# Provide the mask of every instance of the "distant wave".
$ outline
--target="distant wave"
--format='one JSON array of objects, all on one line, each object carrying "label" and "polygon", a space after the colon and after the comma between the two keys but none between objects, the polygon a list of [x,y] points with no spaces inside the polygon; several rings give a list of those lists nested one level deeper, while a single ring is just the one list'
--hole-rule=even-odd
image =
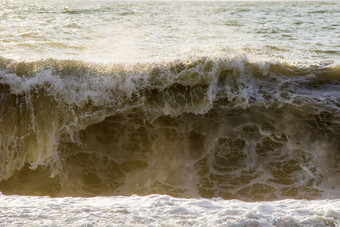
[{"label": "distant wave", "polygon": [[206,57],[194,60],[180,60],[164,63],[125,65],[121,64],[103,65],[70,60],[60,60],[50,59],[32,62],[18,62],[8,59],[0,58],[0,191],[6,194],[65,196],[123,195],[161,193],[185,197],[222,197],[226,199],[234,198],[246,200],[272,200],[286,198],[330,198],[339,196],[337,191],[340,159],[340,66],[328,62],[312,65],[293,65],[271,62],[251,62],[244,58],[218,59]]}]

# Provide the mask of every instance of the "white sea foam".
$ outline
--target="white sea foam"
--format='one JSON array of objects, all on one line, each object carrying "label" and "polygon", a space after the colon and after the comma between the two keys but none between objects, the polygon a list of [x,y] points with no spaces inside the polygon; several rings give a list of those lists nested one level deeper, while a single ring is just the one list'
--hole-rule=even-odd
[{"label": "white sea foam", "polygon": [[112,197],[77,198],[68,197],[62,198],[15,196],[0,196],[0,224],[6,226],[96,226],[124,226],[147,226],[151,225],[160,226],[274,226],[335,226],[340,224],[340,200],[285,200],[270,202],[244,202],[237,200],[223,200],[219,198],[209,199],[192,199],[176,198],[166,195],[152,195],[142,197],[134,195],[129,197],[118,196]]}]

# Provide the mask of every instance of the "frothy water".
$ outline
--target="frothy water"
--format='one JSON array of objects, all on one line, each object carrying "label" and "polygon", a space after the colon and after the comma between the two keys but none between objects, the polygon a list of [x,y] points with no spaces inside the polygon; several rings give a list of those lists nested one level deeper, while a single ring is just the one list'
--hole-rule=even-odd
[{"label": "frothy water", "polygon": [[[0,204],[12,200],[56,202],[64,198],[48,199],[44,197],[17,197],[13,195],[64,197],[72,202],[72,197],[115,196],[106,199],[126,201],[134,200],[151,202],[158,213],[164,211],[162,196],[153,194],[166,194],[168,199],[179,203],[176,209],[169,208],[168,216],[174,218],[172,224],[191,225],[247,224],[270,225],[334,225],[339,224],[339,211],[316,210],[317,204],[338,204],[340,164],[340,110],[340,3],[335,1],[285,2],[162,2],[69,1],[62,4],[52,1],[2,1],[0,8],[0,119],[0,191],[7,196],[0,196]],[[229,199],[239,206],[258,204],[261,210],[241,212],[245,220],[234,221],[220,220],[220,211],[211,215],[215,222],[205,221],[196,215],[201,211],[188,209],[187,203],[209,204],[221,199],[215,210],[224,209]],[[312,205],[304,210],[289,203],[306,204],[304,199],[314,200]],[[131,220],[127,224],[152,224],[160,222]],[[310,215],[310,219],[297,218],[294,209],[303,214]],[[192,215],[194,222],[178,222],[178,217],[187,218]],[[287,205],[290,211],[284,216],[279,207]],[[86,208],[91,199],[78,198]],[[231,214],[232,219],[237,209],[229,207]],[[106,201],[101,197],[94,197],[100,201]],[[267,206],[275,207],[268,212]]]},{"label": "frothy water", "polygon": [[74,226],[101,226],[105,225],[124,226],[146,226],[150,225],[181,226],[303,226],[338,226],[340,222],[340,200],[321,200],[317,201],[295,200],[284,200],[280,201],[248,203],[236,200],[223,200],[219,198],[209,199],[192,199],[176,198],[166,195],[152,195],[141,197],[136,195],[128,197],[119,196],[111,197],[77,198],[59,198],[16,196],[0,196],[1,217],[7,216],[1,224],[13,226],[49,226],[53,225]]}]

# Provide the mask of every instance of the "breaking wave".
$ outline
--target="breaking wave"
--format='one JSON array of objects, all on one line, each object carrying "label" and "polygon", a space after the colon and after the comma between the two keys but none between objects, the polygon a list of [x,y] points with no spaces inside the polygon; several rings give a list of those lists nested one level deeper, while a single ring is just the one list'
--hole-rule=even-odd
[{"label": "breaking wave", "polygon": [[225,199],[240,199],[249,201],[282,199],[287,198],[306,199],[339,197],[340,157],[340,66],[330,62],[311,65],[293,65],[271,62],[252,62],[245,58],[207,58],[180,60],[164,63],[126,65],[122,64],[102,65],[70,60],[58,60],[50,59],[32,62],[21,62],[0,58],[0,191],[6,194],[68,196],[120,195],[163,193],[174,196],[189,197],[221,197]]}]

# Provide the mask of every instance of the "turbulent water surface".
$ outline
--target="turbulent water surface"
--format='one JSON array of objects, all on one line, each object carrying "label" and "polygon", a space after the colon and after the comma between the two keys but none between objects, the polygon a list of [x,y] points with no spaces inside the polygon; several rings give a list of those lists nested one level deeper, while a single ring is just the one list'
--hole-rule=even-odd
[{"label": "turbulent water surface", "polygon": [[[333,199],[335,205],[340,194],[340,3],[336,1],[210,2],[167,2],[73,1],[62,2],[48,1],[2,0],[0,6],[0,190],[5,195],[47,195],[53,197],[78,196],[82,197],[101,196],[166,194],[174,197],[238,199],[245,201],[279,201],[285,199]],[[331,222],[322,221],[325,225],[339,223],[339,215],[336,211]],[[275,225],[281,222],[267,222]]]}]

